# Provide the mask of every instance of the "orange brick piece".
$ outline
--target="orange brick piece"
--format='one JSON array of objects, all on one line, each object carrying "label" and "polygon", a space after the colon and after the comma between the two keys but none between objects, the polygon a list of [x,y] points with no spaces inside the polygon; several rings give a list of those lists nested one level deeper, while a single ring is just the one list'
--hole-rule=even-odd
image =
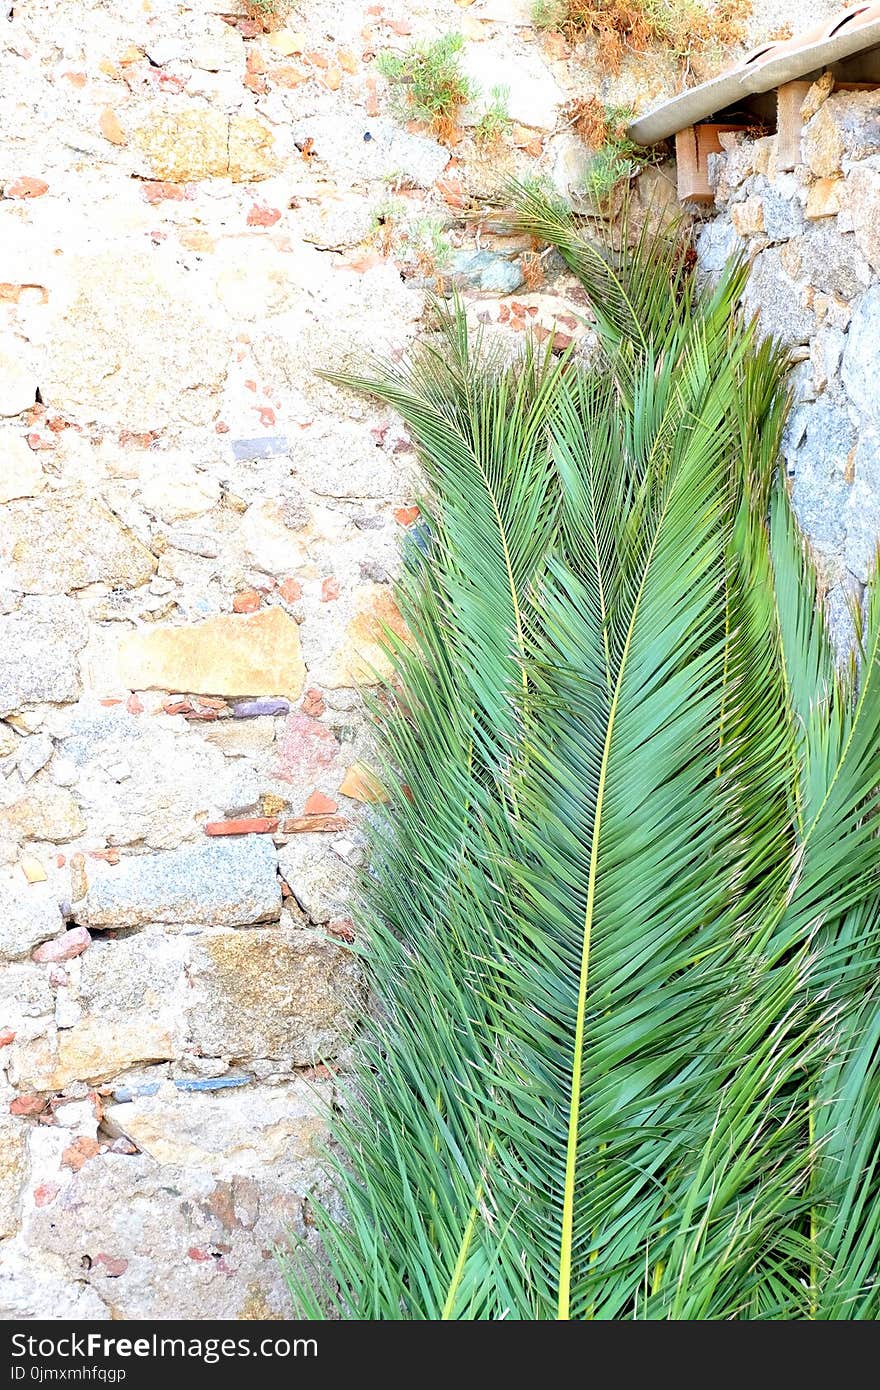
[{"label": "orange brick piece", "polygon": [[235,819],[206,823],[204,827],[205,833],[210,836],[244,835],[249,834],[272,833],[278,828],[278,817],[257,817],[246,819]]}]

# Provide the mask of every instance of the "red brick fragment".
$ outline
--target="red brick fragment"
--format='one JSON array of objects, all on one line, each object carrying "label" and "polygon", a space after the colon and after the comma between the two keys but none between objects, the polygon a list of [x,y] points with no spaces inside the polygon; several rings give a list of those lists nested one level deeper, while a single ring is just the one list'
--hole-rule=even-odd
[{"label": "red brick fragment", "polygon": [[324,714],[326,706],[321,692],[315,688],[309,688],[302,702],[301,709],[302,713],[313,718],[318,718]]},{"label": "red brick fragment", "polygon": [[43,195],[48,191],[49,185],[45,180],[37,177],[22,176],[9,182],[5,188],[5,196],[8,198],[25,199],[38,197]]},{"label": "red brick fragment", "polygon": [[397,508],[394,513],[395,520],[400,524],[404,526],[410,526],[420,517],[420,510],[418,506],[412,504],[412,506]]},{"label": "red brick fragment", "polygon": [[340,591],[338,580],[333,577],[328,577],[323,581],[321,591],[321,602],[329,602],[338,599]]},{"label": "red brick fragment", "polygon": [[290,603],[298,601],[302,596],[302,588],[300,583],[292,577],[288,577],[281,581],[278,587],[278,591],[285,602]]},{"label": "red brick fragment", "polygon": [[278,817],[256,817],[252,818],[235,819],[206,823],[204,827],[205,834],[211,836],[241,835],[255,833],[274,833],[278,826]]},{"label": "red brick fragment", "polygon": [[57,1183],[48,1181],[40,1184],[35,1188],[33,1194],[35,1206],[42,1207],[50,1204],[58,1194],[61,1186]]},{"label": "red brick fragment", "polygon": [[90,932],[84,926],[75,926],[60,936],[42,944],[32,952],[32,959],[39,963],[58,963],[73,959],[83,953],[91,943]]},{"label": "red brick fragment", "polygon": [[41,1114],[46,1108],[48,1103],[47,1098],[34,1094],[17,1096],[10,1102],[9,1109],[11,1114],[19,1116],[33,1116]]},{"label": "red brick fragment", "polygon": [[261,596],[255,589],[246,589],[238,592],[234,595],[233,602],[233,611],[236,613],[252,613],[259,609],[261,601]]},{"label": "red brick fragment", "polygon": [[338,803],[327,796],[319,790],[314,790],[305,802],[304,811],[307,816],[325,815],[335,813],[338,809]]},{"label": "red brick fragment", "polygon": [[102,861],[112,865],[118,864],[120,859],[120,853],[117,848],[113,847],[88,852],[89,857],[93,859]]},{"label": "red brick fragment", "polygon": [[189,715],[194,713],[194,708],[188,700],[167,700],[163,702],[162,709],[164,713],[171,715]]},{"label": "red brick fragment", "polygon": [[126,708],[128,712],[133,715],[137,715],[143,712],[144,708],[143,704],[136,693],[132,692],[129,696],[126,702]]},{"label": "red brick fragment", "polygon": [[269,227],[273,225],[281,219],[281,209],[270,207],[264,204],[254,203],[249,210],[246,219],[247,226]]},{"label": "red brick fragment", "polygon": [[97,1140],[86,1136],[81,1136],[73,1141],[63,1152],[61,1158],[61,1166],[70,1168],[74,1172],[80,1171],[86,1162],[100,1153],[100,1145]]},{"label": "red brick fragment", "polygon": [[9,1045],[15,1038],[16,1034],[14,1030],[7,1028],[0,1030],[0,1047]]},{"label": "red brick fragment", "polygon": [[166,181],[153,181],[147,180],[142,182],[142,187],[147,203],[155,205],[163,201],[183,201],[188,195],[188,191],[185,185]]},{"label": "red brick fragment", "polygon": [[95,1263],[102,1266],[108,1278],[114,1278],[119,1277],[126,1272],[128,1265],[128,1261],[124,1258],[120,1258],[110,1256],[104,1253],[99,1253],[95,1259]]}]

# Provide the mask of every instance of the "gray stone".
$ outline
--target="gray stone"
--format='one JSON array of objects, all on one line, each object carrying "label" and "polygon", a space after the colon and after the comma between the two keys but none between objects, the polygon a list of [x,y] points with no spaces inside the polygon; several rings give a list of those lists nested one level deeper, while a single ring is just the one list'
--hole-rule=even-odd
[{"label": "gray stone", "polygon": [[842,662],[848,660],[856,644],[856,629],[853,612],[854,605],[858,609],[859,595],[855,585],[846,581],[832,586],[825,597],[824,609],[829,634],[837,654],[838,660]]},{"label": "gray stone", "polygon": [[170,720],[142,720],[118,706],[109,712],[76,714],[61,750],[76,769],[76,794],[88,818],[90,834],[99,834],[111,845],[145,844],[151,849],[175,849],[183,840],[203,839],[203,820],[219,820],[251,810],[262,792],[259,774],[249,767],[229,765],[221,751],[195,734],[181,733]]},{"label": "gray stone", "polygon": [[778,242],[788,240],[801,234],[804,228],[804,215],[799,203],[788,197],[771,185],[764,190],[762,196],[764,223],[764,232],[771,242]]},{"label": "gray stone", "polygon": [[843,235],[832,226],[823,223],[815,226],[802,235],[793,238],[778,252],[782,267],[791,280],[803,282],[816,289],[848,299],[859,293],[863,287],[859,272],[859,257],[854,235]]},{"label": "gray stone", "polygon": [[213,536],[185,531],[170,530],[163,533],[169,546],[184,553],[192,554],[206,558],[216,558],[219,554],[219,544]]},{"label": "gray stone", "polygon": [[151,855],[129,857],[90,884],[87,900],[87,924],[93,928],[124,928],[156,923],[171,925],[238,926],[279,918],[282,899],[277,874],[277,853],[270,839],[254,834]]},{"label": "gray stone", "polygon": [[44,942],[61,934],[65,929],[58,904],[44,883],[21,887],[8,881],[0,881],[0,957],[6,960],[18,960],[26,958],[33,949]]},{"label": "gray stone", "polygon": [[[291,1304],[280,1263],[270,1255],[290,1234],[308,1235],[303,1223],[304,1199],[314,1192],[327,1197],[322,1154],[328,1138],[323,1104],[331,1101],[331,1082],[298,1078],[278,1085],[260,1085],[211,1094],[182,1094],[169,1084],[155,1096],[108,1107],[108,1126],[123,1133],[130,1127],[143,1151],[102,1152],[74,1174],[62,1169],[62,1192],[38,1209],[28,1204],[26,1264],[7,1251],[12,1316],[45,1316],[48,1309],[59,1318],[113,1317],[131,1320],[214,1317],[232,1320],[289,1319]],[[60,1141],[44,1169],[57,1179]]]},{"label": "gray stone", "polygon": [[18,1245],[5,1251],[5,1266],[0,1272],[0,1317],[18,1322],[45,1318],[49,1309],[53,1319],[96,1321],[110,1320],[114,1314],[94,1290],[73,1278],[68,1281],[61,1278],[45,1264],[36,1261],[26,1245]]},{"label": "gray stone", "polygon": [[248,719],[268,715],[272,716],[289,714],[290,708],[290,701],[280,698],[266,698],[250,701],[246,701],[236,704],[233,709],[233,717],[237,719]]},{"label": "gray stone", "polygon": [[873,285],[862,297],[854,310],[843,358],[842,380],[852,402],[874,428],[880,428],[880,321],[880,285]]},{"label": "gray stone", "polygon": [[852,160],[861,160],[880,152],[880,98],[875,90],[833,93],[824,104],[823,110],[837,128],[845,154]]},{"label": "gray stone", "polygon": [[450,263],[450,271],[453,284],[456,288],[468,287],[490,293],[505,294],[514,292],[523,282],[520,264],[487,250],[465,250],[455,252]]},{"label": "gray stone", "polygon": [[867,431],[862,433],[854,456],[854,479],[846,507],[846,542],[844,552],[844,561],[848,570],[862,583],[866,582],[876,567],[878,545],[880,541],[880,435]]},{"label": "gray stone", "polygon": [[775,336],[788,346],[807,342],[815,327],[815,316],[802,302],[803,288],[787,274],[782,258],[786,248],[770,248],[756,257],[743,297],[743,305],[747,315],[757,315],[760,332],[768,336]]},{"label": "gray stone", "polygon": [[552,160],[551,177],[554,187],[565,197],[581,195],[586,188],[592,157],[584,142],[571,132],[565,132],[549,140],[547,151],[548,157]]},{"label": "gray stone", "polygon": [[191,1036],[202,1055],[223,1057],[242,1065],[256,1058],[273,1059],[288,1068],[331,1059],[350,1036],[363,1005],[361,977],[355,956],[314,933],[282,927],[205,935],[195,942],[189,976],[193,988],[188,1013]]},{"label": "gray stone", "polygon": [[821,555],[832,556],[838,554],[844,542],[844,511],[849,489],[846,479],[850,467],[857,434],[846,410],[826,396],[813,403],[800,407],[793,417],[791,437],[801,439],[788,454],[789,467],[794,471],[793,505],[801,526]]},{"label": "gray stone", "polygon": [[303,239],[323,249],[342,249],[356,245],[364,240],[374,228],[375,205],[361,197],[343,197],[328,195],[319,201],[305,204],[301,207],[298,216],[298,225]]},{"label": "gray stone", "polygon": [[74,600],[63,597],[25,598],[16,612],[0,616],[0,715],[6,715],[28,704],[41,702],[62,703],[76,700],[82,689],[78,657],[87,640],[87,627],[81,610]]},{"label": "gray stone", "polygon": [[234,458],[238,461],[252,461],[264,458],[284,456],[289,453],[289,442],[286,436],[266,436],[262,437],[232,439],[231,444]]},{"label": "gray stone", "polygon": [[65,492],[11,502],[4,515],[4,540],[8,548],[7,582],[11,588],[27,593],[40,594],[67,593],[97,582],[135,587],[149,581],[157,561],[141,542],[97,499],[84,493]]},{"label": "gray stone", "polygon": [[558,109],[566,97],[537,51],[530,51],[527,58],[518,56],[506,46],[491,42],[467,45],[461,57],[461,67],[475,90],[474,98],[462,110],[459,121],[466,126],[476,126],[483,114],[496,103],[498,88],[502,89],[504,106],[510,119],[525,126],[550,131],[556,126]]},{"label": "gray stone", "polygon": [[707,274],[714,275],[723,271],[730,258],[736,254],[741,245],[735,231],[727,218],[719,217],[703,225],[697,236],[697,247],[698,263],[701,270]]},{"label": "gray stone", "polygon": [[838,328],[823,325],[813,339],[811,345],[811,356],[814,386],[818,392],[826,389],[836,376],[839,369],[846,341],[844,333]]},{"label": "gray stone", "polygon": [[81,998],[91,1014],[114,1021],[127,1019],[140,1012],[146,1016],[155,1017],[164,1013],[170,1020],[181,1015],[189,988],[185,974],[190,942],[188,938],[170,938],[159,933],[143,932],[117,940],[112,938],[94,940],[82,960],[79,991]]},{"label": "gray stone", "polygon": [[312,923],[323,924],[335,917],[346,915],[349,911],[354,877],[350,869],[334,855],[322,836],[302,834],[294,837],[279,852],[280,870],[298,903]]},{"label": "gray stone", "polygon": [[856,245],[875,271],[880,271],[880,170],[874,167],[872,162],[863,164],[856,164],[848,174],[845,189],[846,211],[851,219]]},{"label": "gray stone", "polygon": [[[0,974],[0,1018],[2,1025],[20,1035],[42,1030],[54,1007],[54,996],[48,982],[46,969],[30,960],[13,963],[5,963]],[[65,934],[62,921],[59,934]]]},{"label": "gray stone", "polygon": [[310,139],[316,156],[338,179],[361,180],[376,180],[399,177],[420,187],[430,187],[442,172],[449,160],[449,151],[433,139],[407,132],[391,119],[379,117],[356,121],[349,112],[341,115],[317,115],[294,125],[293,137],[300,144]]},{"label": "gray stone", "polygon": [[19,748],[17,760],[17,770],[23,781],[28,782],[48,763],[52,756],[54,747],[53,741],[48,734],[42,733],[23,740]]},{"label": "gray stone", "polygon": [[851,487],[845,510],[846,539],[843,557],[847,570],[864,584],[876,569],[878,545],[880,541],[880,494],[857,478]]}]

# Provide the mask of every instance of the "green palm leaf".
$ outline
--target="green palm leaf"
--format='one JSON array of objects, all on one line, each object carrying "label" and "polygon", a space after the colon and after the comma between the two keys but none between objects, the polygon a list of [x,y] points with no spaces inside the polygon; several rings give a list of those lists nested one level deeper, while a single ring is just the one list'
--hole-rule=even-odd
[{"label": "green palm leaf", "polygon": [[422,546],[411,547],[399,597],[413,640],[391,646],[396,675],[375,707],[389,801],[377,814],[361,917],[363,959],[379,1006],[361,1041],[354,1080],[333,1123],[340,1211],[318,1210],[321,1260],[291,1259],[290,1281],[301,1311],[352,1318],[872,1318],[878,1312],[880,1019],[875,983],[880,949],[876,801],[880,776],[880,597],[872,590],[858,668],[838,673],[819,610],[815,577],[773,469],[786,405],[783,356],[737,317],[743,270],[734,265],[713,291],[697,291],[675,244],[641,235],[614,252],[583,235],[538,192],[521,193],[520,225],[553,240],[588,289],[606,354],[598,373],[530,353],[513,369],[488,362],[457,307],[409,362],[345,384],[371,390],[407,420],[429,481]]}]

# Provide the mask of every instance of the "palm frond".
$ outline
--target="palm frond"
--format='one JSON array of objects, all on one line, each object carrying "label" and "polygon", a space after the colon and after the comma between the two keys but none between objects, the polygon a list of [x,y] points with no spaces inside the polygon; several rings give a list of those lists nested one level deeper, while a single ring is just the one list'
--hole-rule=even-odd
[{"label": "palm frond", "polygon": [[783,355],[740,319],[743,270],[734,264],[714,290],[698,290],[674,241],[645,232],[614,250],[589,237],[539,191],[520,190],[520,225],[552,241],[588,290],[606,352],[597,373],[530,352],[515,368],[487,361],[457,305],[409,362],[341,382],[374,392],[407,420],[428,479],[425,549],[411,552],[399,593],[412,641],[391,646],[395,673],[375,706],[388,800],[377,812],[358,943],[377,1002],[333,1126],[341,1213],[317,1211],[325,1274],[292,1257],[290,1281],[302,1312],[362,1319],[874,1318],[880,1297],[880,1174],[879,845],[876,825],[880,759],[880,589],[871,588],[858,668],[838,672],[818,606],[817,582],[774,468],[786,403]]}]

